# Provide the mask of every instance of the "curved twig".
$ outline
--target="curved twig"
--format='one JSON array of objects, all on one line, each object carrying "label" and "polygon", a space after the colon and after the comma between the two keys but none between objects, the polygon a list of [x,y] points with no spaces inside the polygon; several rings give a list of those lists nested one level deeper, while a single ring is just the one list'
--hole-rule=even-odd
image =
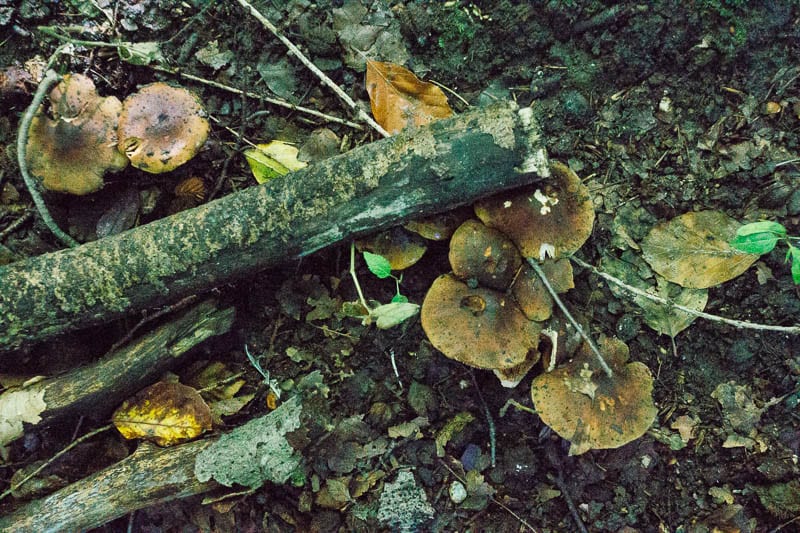
[{"label": "curved twig", "polygon": [[60,228],[52,217],[38,189],[37,182],[29,175],[27,164],[27,144],[31,122],[50,88],[62,79],[54,70],[48,69],[38,87],[30,104],[23,115],[19,126],[17,144],[17,151],[18,163],[21,175],[43,221],[50,231],[65,245],[69,247],[77,247],[79,243]]}]

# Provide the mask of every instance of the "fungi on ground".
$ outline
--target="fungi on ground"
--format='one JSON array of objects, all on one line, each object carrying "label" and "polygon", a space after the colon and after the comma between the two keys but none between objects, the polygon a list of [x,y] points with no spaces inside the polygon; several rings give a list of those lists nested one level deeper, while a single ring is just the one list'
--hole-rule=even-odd
[{"label": "fungi on ground", "polygon": [[530,186],[480,200],[475,205],[476,215],[488,226],[500,230],[512,239],[525,257],[542,259],[546,257],[559,258],[566,257],[578,250],[590,235],[594,219],[594,209],[587,189],[581,182],[579,177],[566,165],[556,162],[550,162],[551,177],[543,184]]},{"label": "fungi on ground", "polygon": [[501,232],[488,227],[476,220],[470,219],[465,222],[454,232],[450,241],[449,260],[454,274],[461,279],[470,282],[474,280],[480,285],[504,291],[511,283],[522,264],[522,259],[514,243]]},{"label": "fungi on ground", "polygon": [[34,118],[28,133],[26,163],[31,174],[41,180],[44,188],[52,191],[83,195],[99,190],[104,184],[103,177],[106,171],[117,171],[125,168],[129,162],[117,148],[116,129],[122,106],[121,102],[115,97],[99,97],[91,79],[81,74],[66,74],[63,79],[50,93],[52,119],[46,116],[42,108]]},{"label": "fungi on ground", "polygon": [[529,353],[537,349],[541,324],[527,320],[512,299],[494,290],[482,288],[471,288],[450,274],[444,274],[434,281],[424,299],[421,310],[422,327],[433,346],[448,357],[473,367],[485,369],[502,369],[514,367],[525,361]]},{"label": "fungi on ground", "polygon": [[465,221],[473,216],[473,210],[471,206],[464,206],[449,211],[410,221],[403,226],[409,230],[416,233],[429,240],[440,241],[449,239],[458,227]]},{"label": "fungi on ground", "polygon": [[649,369],[641,362],[628,363],[629,349],[622,341],[615,338],[602,337],[599,343],[600,349],[613,372],[611,377],[602,371],[588,346],[584,343],[570,362],[550,372],[541,374],[533,380],[531,394],[534,405],[543,422],[564,438],[571,442],[570,455],[581,454],[591,449],[617,448],[642,436],[652,424],[657,413],[652,397],[653,379]]},{"label": "fungi on ground", "polygon": [[410,267],[421,259],[427,249],[427,245],[422,237],[399,226],[395,226],[389,229],[369,236],[356,241],[356,246],[359,251],[368,251],[382,256],[388,260],[392,270],[402,270]]},{"label": "fungi on ground", "polygon": [[125,153],[133,166],[150,173],[161,173],[170,171],[185,163],[195,156],[206,140],[209,130],[209,124],[204,110],[197,96],[184,88],[174,87],[162,82],[156,82],[145,86],[124,100],[118,128],[119,149]]},{"label": "fungi on ground", "polygon": [[[529,320],[546,321],[552,315],[553,303],[552,297],[539,276],[530,267],[525,266],[512,283],[511,292],[520,308]],[[573,272],[571,263],[567,258],[557,260],[547,259],[541,263],[541,267],[554,290],[560,294],[574,288]]]}]

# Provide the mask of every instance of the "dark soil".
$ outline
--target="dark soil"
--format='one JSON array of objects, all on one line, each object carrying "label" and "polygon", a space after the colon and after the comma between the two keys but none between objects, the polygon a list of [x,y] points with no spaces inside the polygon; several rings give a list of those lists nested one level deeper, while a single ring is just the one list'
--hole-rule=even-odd
[{"label": "dark soil", "polygon": [[[655,376],[653,397],[659,412],[652,431],[622,448],[567,455],[569,445],[532,414],[508,404],[510,399],[530,408],[530,375],[515,389],[502,388],[493,374],[454,363],[430,346],[417,318],[385,331],[343,314],[342,303],[357,299],[348,275],[349,246],[343,245],[218,291],[237,306],[236,332],[206,345],[194,360],[220,361],[245,375],[254,400],[224,423],[231,428],[266,412],[267,387],[244,355],[245,344],[280,383],[320,370],[330,391],[305,449],[306,477],[300,486],[272,486],[209,506],[193,498],[139,511],[132,519],[137,531],[374,531],[388,528],[376,518],[382,491],[404,470],[410,470],[435,511],[434,519],[408,527],[429,531],[579,531],[578,518],[590,532],[669,531],[798,531],[800,515],[800,415],[800,341],[797,336],[698,320],[673,339],[647,327],[640,308],[590,272],[576,268],[576,288],[564,295],[565,303],[586,321],[592,335],[616,335],[630,346],[631,359],[646,364]],[[752,2],[729,0],[615,2],[375,2],[363,0],[364,14],[353,25],[378,28],[396,41],[378,60],[394,61],[399,48],[408,52],[405,64],[427,79],[443,84],[473,106],[499,97],[534,107],[543,127],[550,157],[568,163],[591,189],[597,216],[592,236],[577,254],[589,263],[640,255],[635,246],[653,225],[690,211],[719,210],[740,221],[775,220],[800,235],[800,4],[795,0]],[[235,2],[124,0],[108,11],[114,23],[87,2],[24,0],[19,7],[0,7],[0,67],[49,56],[59,43],[37,31],[37,26],[82,26],[85,41],[160,41],[169,65],[217,82],[276,96],[341,117],[349,114],[336,98]],[[193,161],[170,174],[144,177],[132,169],[115,175],[101,192],[82,198],[47,198],[59,219],[80,239],[93,239],[96,221],[125,187],[152,191],[161,197],[152,213],[140,215],[140,224],[169,213],[174,186],[183,178],[199,175],[211,189],[222,175],[222,195],[254,184],[233,132],[260,143],[276,138],[303,144],[313,129],[328,126],[348,148],[374,139],[367,134],[181,79],[199,95],[216,121],[207,148]],[[347,60],[342,14],[360,1],[259,2],[256,6],[348,93],[369,107],[361,71]],[[709,290],[707,313],[763,324],[798,325],[800,291],[779,248],[741,276]],[[174,77],[122,61],[109,49],[78,46],[62,62],[65,70],[88,73],[103,94],[127,95],[146,82]],[[53,373],[101,353],[130,323],[103,328],[105,340],[75,335],[32,351],[5,373]],[[14,132],[33,85],[2,94],[0,177],[22,200],[3,200],[1,230],[18,218],[10,206],[30,203],[16,167]],[[30,434],[7,449],[0,467],[3,491],[14,472],[65,447],[79,420]],[[404,272],[401,289],[411,302],[421,303],[432,280],[449,269],[446,243],[432,243],[421,261]],[[39,222],[23,226],[3,241],[16,259],[55,250],[57,244]],[[360,261],[358,274],[367,297],[387,303],[396,292],[393,280],[376,280]],[[450,438],[439,458],[434,438],[465,411],[475,418]],[[58,475],[66,481],[85,475],[97,466],[85,454]],[[458,505],[447,495],[457,476],[467,479],[468,498]],[[231,52],[221,65],[196,55],[214,41],[219,52]],[[117,459],[122,437],[106,437],[98,452]],[[736,417],[763,408],[749,432],[742,433]],[[713,393],[726,382],[736,391],[734,403],[721,403]],[[483,402],[493,416],[497,465],[490,461],[490,431]],[[388,438],[389,428],[417,419],[418,429]],[[690,416],[695,432],[682,442],[677,429]],[[331,489],[341,481],[350,488],[349,499]],[[124,517],[103,529],[122,530],[129,522]],[[456,113],[466,107],[461,99],[450,98]],[[0,511],[9,511],[18,501],[1,501]],[[750,439],[731,448],[731,435]]]}]

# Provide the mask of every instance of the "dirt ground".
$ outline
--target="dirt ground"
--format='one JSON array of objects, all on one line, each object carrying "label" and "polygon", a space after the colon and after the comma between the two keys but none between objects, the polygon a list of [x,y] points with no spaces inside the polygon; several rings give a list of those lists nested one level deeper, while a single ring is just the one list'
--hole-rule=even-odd
[{"label": "dirt ground", "polygon": [[[417,317],[387,331],[365,326],[342,311],[342,304],[357,299],[348,274],[349,244],[219,289],[220,297],[237,305],[235,332],[206,344],[194,360],[219,361],[245,376],[254,400],[224,421],[228,429],[266,412],[268,389],[245,355],[245,345],[281,384],[319,370],[330,392],[307,436],[305,478],[296,485],[270,486],[207,506],[192,498],[146,509],[111,523],[101,530],[172,531],[456,531],[729,532],[800,531],[800,337],[699,319],[675,336],[660,335],[646,324],[642,309],[592,272],[576,266],[576,286],[563,299],[588,324],[591,335],[614,335],[628,344],[632,358],[651,369],[658,415],[650,433],[620,448],[568,456],[569,444],[521,406],[531,408],[530,375],[515,389],[502,388],[493,374],[449,361],[429,344]],[[795,0],[752,2],[721,0],[634,2],[564,1],[411,2],[295,0],[253,4],[344,90],[368,109],[362,57],[399,63],[446,87],[456,113],[498,98],[533,106],[543,128],[549,157],[569,164],[589,188],[597,214],[592,236],[576,255],[594,266],[641,256],[637,246],[653,225],[690,211],[719,210],[740,221],[773,220],[800,235],[800,3]],[[339,100],[235,2],[135,0],[85,2],[24,0],[19,4],[0,1],[0,68],[50,55],[60,42],[36,29],[39,25],[79,28],[72,37],[89,41],[157,41],[168,66],[220,83],[272,95],[337,116],[350,118]],[[174,173],[142,179],[131,187],[158,192],[160,200],[140,224],[171,212],[174,185],[188,176],[200,176],[211,189],[222,175],[221,195],[254,185],[238,136],[258,142],[281,139],[302,145],[314,129],[327,126],[345,148],[376,140],[377,136],[245,98],[206,85],[179,80],[197,92],[215,121],[209,143],[198,157]],[[710,288],[705,312],[754,323],[790,326],[800,323],[800,288],[793,283],[783,248],[766,255],[740,277]],[[76,45],[62,61],[65,70],[88,73],[103,94],[125,95],[154,80],[177,81],[174,76],[121,60],[114,49]],[[128,170],[112,175],[105,189],[88,197],[48,197],[56,215],[80,241],[96,238],[96,220],[129,185]],[[0,482],[3,491],[17,468],[50,457],[69,442],[79,420],[71,418],[58,427],[30,433],[6,450]],[[112,324],[104,341],[75,335],[58,342],[65,355],[56,361],[35,350],[3,373],[54,373],[101,353],[126,325]],[[14,158],[16,126],[33,87],[2,95],[0,175],[31,206]],[[421,303],[432,280],[449,269],[446,242],[431,242],[422,260],[403,272],[401,289],[411,302]],[[58,248],[41,224],[27,222],[2,242],[19,258]],[[413,473],[407,523],[381,519],[381,497],[405,472]],[[358,274],[367,297],[386,303],[395,293],[394,281],[375,279],[360,261]],[[68,481],[89,473],[85,458],[59,474]],[[4,199],[0,230],[19,218]],[[133,448],[118,436],[106,436],[105,449]],[[451,496],[459,477],[468,495],[458,504]],[[448,431],[443,457],[437,456],[437,438]],[[490,432],[495,437],[496,465],[490,463]],[[2,513],[19,503],[10,498],[0,503]]]}]

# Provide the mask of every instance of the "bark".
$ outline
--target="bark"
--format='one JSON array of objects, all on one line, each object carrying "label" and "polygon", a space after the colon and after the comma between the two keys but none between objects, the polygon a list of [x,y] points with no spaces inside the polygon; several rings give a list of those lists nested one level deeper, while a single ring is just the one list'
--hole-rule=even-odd
[{"label": "bark", "polygon": [[284,177],[121,234],[74,248],[0,267],[0,351],[7,351],[75,329],[99,324],[148,307],[163,305],[311,253],[339,241],[394,225],[410,218],[436,213],[469,203],[484,195],[523,185],[548,174],[546,155],[530,109],[517,110],[512,104],[505,104],[479,109],[358,148]]},{"label": "bark", "polygon": [[196,479],[194,472],[196,455],[213,443],[215,439],[206,439],[164,449],[141,444],[134,454],[120,462],[72,484],[43,498],[33,501],[0,519],[0,532],[38,532],[81,531],[100,526],[109,521],[139,509],[159,503],[203,493],[220,486],[213,480],[203,483]]},{"label": "bark", "polygon": [[[93,363],[64,374],[17,389],[11,389],[0,395],[0,418],[5,418],[6,424],[0,424],[0,446],[10,442],[23,434],[23,420],[29,424],[26,429],[50,423],[62,417],[73,415],[86,415],[96,420],[106,419],[111,411],[125,399],[152,382],[166,370],[178,364],[181,356],[208,338],[225,333],[231,328],[234,316],[234,308],[218,309],[214,301],[208,300],[195,305],[181,313],[175,318]],[[19,398],[30,398],[25,403],[28,409],[34,410],[24,417],[18,417]]]}]

